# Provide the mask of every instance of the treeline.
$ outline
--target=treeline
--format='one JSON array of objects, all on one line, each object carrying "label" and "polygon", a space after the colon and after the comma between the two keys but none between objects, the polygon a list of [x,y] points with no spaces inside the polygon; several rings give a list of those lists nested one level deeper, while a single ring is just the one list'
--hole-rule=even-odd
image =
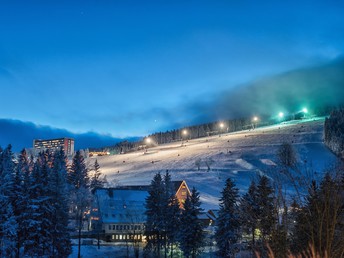
[{"label": "treeline", "polygon": [[[10,144],[5,150],[0,148],[0,257],[68,257],[72,250],[71,246],[70,233],[76,229],[80,230],[85,210],[89,204],[91,196],[90,191],[94,188],[102,185],[100,178],[99,165],[95,164],[92,176],[86,166],[83,157],[79,151],[75,154],[71,167],[67,167],[67,158],[62,150],[52,153],[48,150],[40,153],[35,157],[29,157],[24,149],[15,160]],[[68,225],[71,219],[77,222],[75,228],[69,228]]]},{"label": "treeline", "polygon": [[[151,144],[163,144],[172,142],[198,138],[224,133],[231,132],[239,131],[245,129],[253,129],[255,125],[254,124],[251,119],[245,118],[238,119],[226,120],[221,122],[223,126],[221,127],[219,122],[214,122],[197,125],[178,129],[170,130],[163,132],[157,132],[147,136],[151,139]],[[92,151],[108,151],[113,154],[117,154],[144,149],[147,143],[143,140],[137,141],[132,142],[128,141],[119,142],[113,146],[95,149],[92,149]],[[265,125],[271,123],[271,121],[265,123]],[[183,130],[187,130],[185,134],[183,134]]]},{"label": "treeline", "polygon": [[[227,120],[220,122],[215,122],[207,123],[199,125],[191,126],[179,129],[163,132],[158,132],[148,136],[152,139],[154,143],[160,144],[187,139],[191,139],[205,137],[211,135],[224,133],[237,131],[245,129],[253,128],[253,123],[251,119],[243,118],[241,119]],[[186,130],[185,135],[182,131]]]},{"label": "treeline", "polygon": [[342,109],[336,109],[332,111],[329,118],[326,118],[325,122],[324,131],[324,140],[326,145],[337,155],[344,159],[344,108],[340,108]]},{"label": "treeline", "polygon": [[219,214],[217,221],[216,239],[219,257],[234,257],[239,250],[237,244],[244,238],[248,239],[248,249],[262,257],[325,257],[329,258],[344,257],[344,212],[343,208],[344,202],[344,177],[332,171],[325,175],[319,183],[313,180],[306,185],[309,193],[299,200],[294,199],[289,206],[286,198],[281,200],[281,196],[267,177],[263,176],[259,178],[258,182],[252,181],[247,193],[240,197],[234,181],[228,179],[222,195]]}]

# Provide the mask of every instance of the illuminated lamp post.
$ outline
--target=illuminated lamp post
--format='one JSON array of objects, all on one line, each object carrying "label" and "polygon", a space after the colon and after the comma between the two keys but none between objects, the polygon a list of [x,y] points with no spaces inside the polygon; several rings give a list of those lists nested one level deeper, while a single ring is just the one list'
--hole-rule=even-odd
[{"label": "illuminated lamp post", "polygon": [[145,140],[146,144],[146,148],[145,151],[146,153],[148,149],[148,145],[150,145],[152,141],[151,138],[147,137]]},{"label": "illuminated lamp post", "polygon": [[223,131],[224,126],[225,126],[223,122],[222,122],[219,124],[220,130],[219,138],[221,135],[221,134]]},{"label": "illuminated lamp post", "polygon": [[188,134],[188,132],[185,128],[183,131],[182,129],[182,145],[181,146],[185,145],[184,144],[184,139],[186,139]]},{"label": "illuminated lamp post", "polygon": [[255,129],[259,120],[260,119],[256,116],[254,116],[252,120],[253,124],[253,129]]}]

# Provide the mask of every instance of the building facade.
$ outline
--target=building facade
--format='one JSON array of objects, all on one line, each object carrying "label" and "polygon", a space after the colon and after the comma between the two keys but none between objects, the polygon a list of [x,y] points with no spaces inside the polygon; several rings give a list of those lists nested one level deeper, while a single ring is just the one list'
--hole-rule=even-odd
[{"label": "building facade", "polygon": [[62,148],[67,156],[72,156],[74,152],[74,139],[68,138],[58,138],[56,139],[47,139],[43,140],[39,139],[35,139],[33,142],[33,147],[36,151],[40,151],[48,149],[52,151],[53,152],[61,149]]},{"label": "building facade", "polygon": [[[144,241],[144,225],[146,221],[145,210],[146,197],[147,199],[150,185],[142,185],[140,186],[123,186],[115,188],[100,188],[95,190],[95,200],[90,212],[89,227],[96,234],[101,234],[101,238],[107,241],[116,242],[140,242]],[[185,181],[172,181],[181,209],[186,199],[191,194]]]}]

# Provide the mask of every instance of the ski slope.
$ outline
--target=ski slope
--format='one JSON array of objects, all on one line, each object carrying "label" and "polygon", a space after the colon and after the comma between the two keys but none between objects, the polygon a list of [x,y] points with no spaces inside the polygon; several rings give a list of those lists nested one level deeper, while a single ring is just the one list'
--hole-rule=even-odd
[{"label": "ski slope", "polygon": [[[292,144],[297,152],[299,162],[315,171],[321,172],[337,159],[323,144],[323,130],[324,118],[315,118],[307,120],[287,122],[271,126],[231,133],[190,140],[186,142],[175,142],[149,148],[147,152],[140,151],[124,154],[89,158],[91,163],[97,158],[101,168],[101,172],[107,176],[107,180],[113,185],[126,185],[149,184],[155,174],[160,171],[163,175],[168,170],[172,176],[172,180],[185,180],[190,188],[194,187],[200,192],[202,204],[204,209],[218,208],[218,200],[226,179],[232,177],[242,193],[246,191],[252,179],[264,174],[272,178],[276,170],[276,156],[277,150],[281,143],[288,142]],[[200,161],[200,171],[196,165],[196,161]],[[210,165],[209,171],[206,165],[207,161]]]}]

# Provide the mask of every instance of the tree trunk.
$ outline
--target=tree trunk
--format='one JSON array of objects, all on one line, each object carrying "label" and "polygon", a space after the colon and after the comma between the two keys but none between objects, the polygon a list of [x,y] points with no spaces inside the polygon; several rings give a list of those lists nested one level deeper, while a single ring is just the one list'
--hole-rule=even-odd
[{"label": "tree trunk", "polygon": [[78,222],[79,224],[78,240],[78,258],[81,258],[81,236],[82,220],[82,213],[80,212],[79,216],[78,214],[79,218],[78,216],[79,222]]}]

